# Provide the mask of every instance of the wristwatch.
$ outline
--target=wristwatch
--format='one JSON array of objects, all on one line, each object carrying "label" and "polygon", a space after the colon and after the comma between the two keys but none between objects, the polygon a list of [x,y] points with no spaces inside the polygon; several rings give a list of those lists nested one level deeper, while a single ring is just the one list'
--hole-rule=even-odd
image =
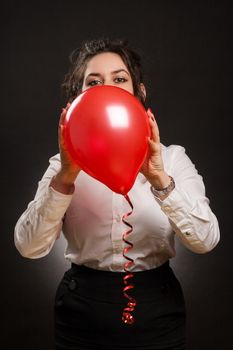
[{"label": "wristwatch", "polygon": [[151,185],[151,191],[154,196],[159,198],[168,194],[175,188],[175,182],[173,178],[174,177],[169,176],[170,178],[170,182],[168,186],[166,188],[162,189],[157,189]]}]

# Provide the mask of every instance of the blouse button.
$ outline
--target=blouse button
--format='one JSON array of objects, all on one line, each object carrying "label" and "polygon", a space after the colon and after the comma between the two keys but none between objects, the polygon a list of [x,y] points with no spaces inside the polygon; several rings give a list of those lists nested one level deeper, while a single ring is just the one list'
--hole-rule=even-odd
[{"label": "blouse button", "polygon": [[115,254],[119,254],[122,253],[122,247],[120,246],[115,246],[113,250],[114,255]]},{"label": "blouse button", "polygon": [[73,291],[74,290],[76,289],[77,285],[76,281],[73,279],[69,282],[69,289]]},{"label": "blouse button", "polygon": [[119,222],[121,221],[121,216],[119,215],[116,216],[116,221]]},{"label": "blouse button", "polygon": [[169,206],[164,206],[163,209],[165,213],[168,212],[168,214],[170,210]]}]

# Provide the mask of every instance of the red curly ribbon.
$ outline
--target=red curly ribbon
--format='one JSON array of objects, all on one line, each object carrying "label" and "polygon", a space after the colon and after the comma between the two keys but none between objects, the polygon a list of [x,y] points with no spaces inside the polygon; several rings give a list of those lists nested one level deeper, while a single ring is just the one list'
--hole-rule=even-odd
[{"label": "red curly ribbon", "polygon": [[134,285],[129,283],[129,279],[131,279],[134,275],[133,273],[128,270],[128,269],[134,265],[134,260],[126,255],[129,251],[129,250],[133,248],[133,244],[125,238],[133,231],[133,229],[132,225],[127,222],[126,219],[132,214],[133,210],[133,206],[128,195],[126,193],[125,197],[129,204],[132,210],[128,213],[123,215],[122,221],[123,221],[125,225],[127,225],[130,229],[123,234],[122,239],[129,246],[124,248],[123,253],[124,258],[128,260],[124,265],[124,270],[126,274],[123,278],[123,279],[125,286],[123,289],[123,293],[125,297],[128,301],[127,306],[124,308],[122,316],[122,321],[126,324],[133,324],[135,320],[133,315],[131,314],[134,310],[136,305],[136,301],[132,296],[128,294],[128,291],[134,288]]}]

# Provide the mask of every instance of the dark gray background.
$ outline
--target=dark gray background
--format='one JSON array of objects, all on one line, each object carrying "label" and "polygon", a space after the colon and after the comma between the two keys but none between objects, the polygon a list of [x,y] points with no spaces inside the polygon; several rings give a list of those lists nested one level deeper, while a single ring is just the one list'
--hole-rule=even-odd
[{"label": "dark gray background", "polygon": [[172,144],[182,144],[204,179],[211,207],[219,219],[222,240],[214,251],[204,255],[197,255],[177,244],[177,255],[172,264],[183,286],[188,310],[188,350],[227,349],[232,341],[232,225],[231,189],[232,183],[231,163],[232,159],[232,129],[231,125],[232,111],[232,60],[230,24],[232,20],[232,2],[222,1],[162,1],[98,0],[80,1],[76,0],[38,1],[8,1],[2,2],[1,17],[1,142],[1,212],[2,216],[0,237],[1,243],[1,339],[0,348],[5,349],[52,349],[53,303],[56,287],[64,271],[69,265],[63,258],[64,240],[58,241],[49,256],[38,260],[23,259],[14,247],[13,236],[14,226],[17,220],[35,194],[37,183],[47,167],[49,157],[57,152],[57,125],[60,111],[65,102],[60,93],[60,85],[69,65],[68,56],[83,40],[103,36],[128,38],[131,43],[143,56],[148,94],[148,104],[156,114],[160,129],[162,142],[167,145]]}]

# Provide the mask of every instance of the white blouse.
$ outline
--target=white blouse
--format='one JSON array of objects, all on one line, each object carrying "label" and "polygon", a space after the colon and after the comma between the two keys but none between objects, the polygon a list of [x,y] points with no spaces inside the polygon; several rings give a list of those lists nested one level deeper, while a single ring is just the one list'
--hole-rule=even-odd
[{"label": "white blouse", "polygon": [[[65,257],[75,264],[82,264],[95,269],[115,271],[123,271],[126,260],[123,256],[123,250],[126,245],[122,239],[123,234],[129,229],[122,220],[123,215],[132,210],[124,196],[113,192],[105,185],[81,171],[78,176],[75,183],[75,192],[71,195],[65,195],[54,190],[50,185],[51,179],[60,169],[60,156],[57,155],[50,159],[50,165],[39,184],[35,199],[29,203],[28,207],[18,220],[15,229],[15,245],[22,255],[29,258],[39,258],[48,254],[62,231],[67,241]],[[162,155],[166,172],[174,178],[176,187],[165,200],[161,201],[154,197],[150,189],[150,184],[143,175],[139,173],[133,186],[128,194],[133,206],[133,212],[126,220],[132,225],[133,230],[127,238],[134,245],[127,255],[135,261],[131,271],[139,271],[158,267],[169,259],[175,256],[174,236],[176,234],[185,246],[196,253],[206,253],[215,247],[219,240],[219,232],[218,221],[209,206],[209,201],[205,194],[205,188],[201,177],[181,146],[172,145],[168,147],[162,146]]]}]

